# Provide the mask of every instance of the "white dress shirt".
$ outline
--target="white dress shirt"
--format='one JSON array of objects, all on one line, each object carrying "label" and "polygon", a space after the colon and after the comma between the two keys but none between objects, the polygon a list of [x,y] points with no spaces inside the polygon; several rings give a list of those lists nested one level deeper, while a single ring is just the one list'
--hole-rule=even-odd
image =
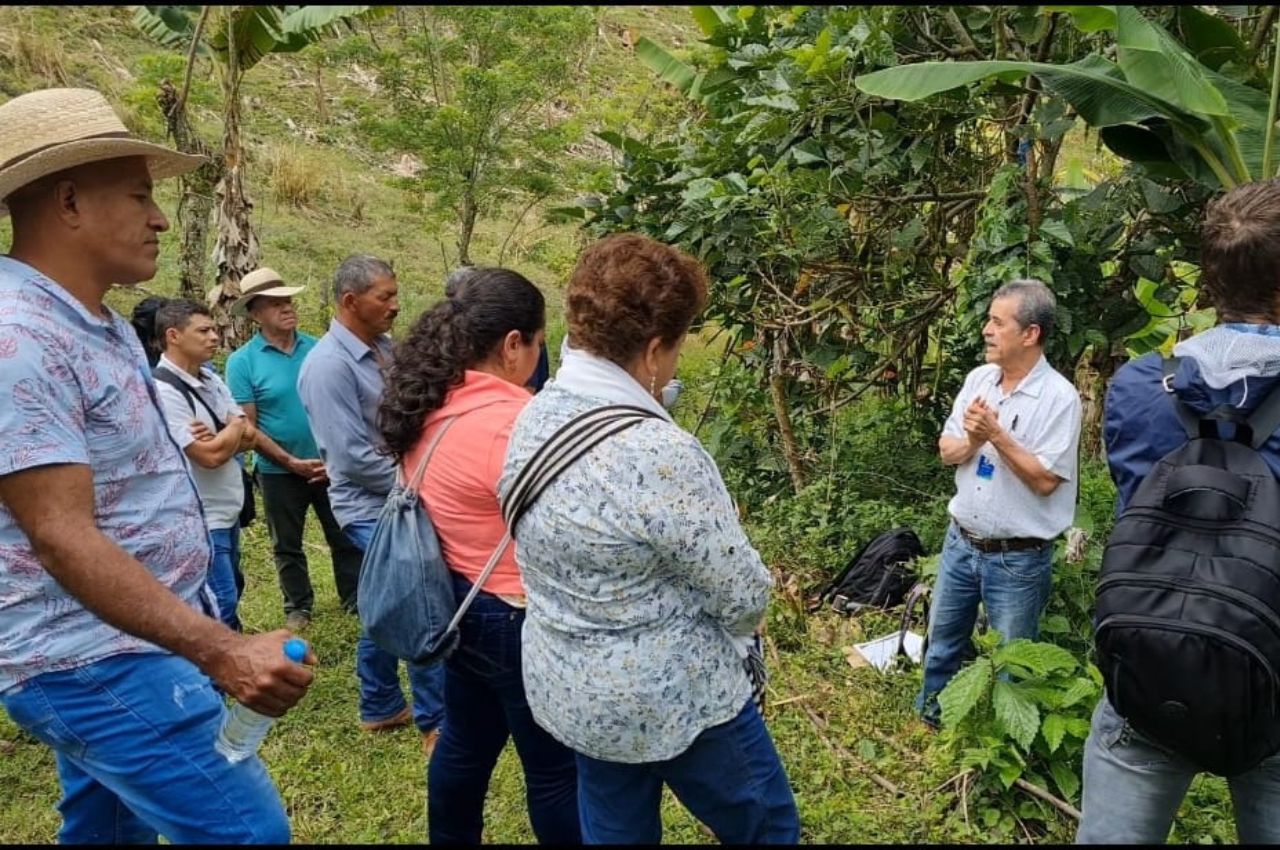
[{"label": "white dress shirt", "polygon": [[970,460],[956,467],[956,493],[948,505],[949,514],[962,528],[982,538],[995,539],[1022,537],[1053,539],[1072,525],[1078,488],[1077,473],[1081,409],[1080,395],[1069,381],[1050,366],[1043,356],[1012,392],[1006,395],[1001,388],[1002,368],[988,363],[971,371],[956,399],[942,435],[964,439],[963,419],[966,408],[979,397],[996,412],[1001,426],[1048,470],[1064,480],[1049,496],[1040,496],[1018,477],[990,443],[984,443]]}]

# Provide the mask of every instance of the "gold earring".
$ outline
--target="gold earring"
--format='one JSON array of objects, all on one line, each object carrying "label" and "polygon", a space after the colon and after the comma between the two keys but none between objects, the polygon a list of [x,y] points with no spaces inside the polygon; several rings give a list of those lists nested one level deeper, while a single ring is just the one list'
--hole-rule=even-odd
[{"label": "gold earring", "polygon": [[651,376],[650,387],[650,394],[655,396],[656,392],[656,374]]}]

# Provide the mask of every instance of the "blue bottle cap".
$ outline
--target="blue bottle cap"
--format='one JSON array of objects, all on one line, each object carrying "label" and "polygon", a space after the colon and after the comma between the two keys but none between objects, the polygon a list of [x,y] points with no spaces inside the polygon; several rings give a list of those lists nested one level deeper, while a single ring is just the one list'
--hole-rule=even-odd
[{"label": "blue bottle cap", "polygon": [[295,637],[286,641],[284,645],[284,654],[293,661],[300,663],[304,660],[308,650],[308,643],[303,639]]}]

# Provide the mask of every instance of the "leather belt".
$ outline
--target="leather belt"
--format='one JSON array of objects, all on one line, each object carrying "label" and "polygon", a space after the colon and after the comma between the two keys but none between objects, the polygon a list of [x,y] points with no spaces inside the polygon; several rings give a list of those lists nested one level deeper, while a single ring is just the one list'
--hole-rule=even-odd
[{"label": "leather belt", "polygon": [[1036,538],[1023,537],[996,539],[990,539],[982,538],[968,531],[957,523],[956,527],[962,537],[980,552],[987,553],[1021,551],[1040,548],[1051,543],[1051,540]]}]

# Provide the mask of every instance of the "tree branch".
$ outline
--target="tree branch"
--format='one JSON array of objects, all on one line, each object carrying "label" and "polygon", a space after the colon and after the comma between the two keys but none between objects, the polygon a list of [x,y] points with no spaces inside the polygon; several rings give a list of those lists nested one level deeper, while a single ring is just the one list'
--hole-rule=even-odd
[{"label": "tree branch", "polygon": [[1267,5],[1251,37],[1249,47],[1252,54],[1256,54],[1261,48],[1266,39],[1272,25],[1280,8],[1274,5]]},{"label": "tree branch", "polygon": [[818,738],[843,762],[847,761],[861,764],[865,772],[873,782],[894,796],[902,796],[903,792],[899,787],[870,769],[870,765],[859,757],[829,740],[824,732],[829,728],[827,722],[806,706],[801,705],[802,709],[818,731]]},{"label": "tree branch", "polygon": [[943,19],[962,46],[964,52],[969,54],[978,59],[984,59],[983,55],[954,10],[948,7],[943,14]]},{"label": "tree branch", "polygon": [[1047,791],[1019,777],[1014,783],[1015,786],[1040,799],[1053,805],[1056,809],[1078,821],[1082,819],[1082,814],[1079,810]]},{"label": "tree branch", "polygon": [[188,52],[185,75],[181,93],[174,107],[177,112],[184,110],[188,96],[192,78],[194,61],[202,31],[209,15],[211,7],[206,5],[202,7],[202,11],[195,28],[191,45]]}]

